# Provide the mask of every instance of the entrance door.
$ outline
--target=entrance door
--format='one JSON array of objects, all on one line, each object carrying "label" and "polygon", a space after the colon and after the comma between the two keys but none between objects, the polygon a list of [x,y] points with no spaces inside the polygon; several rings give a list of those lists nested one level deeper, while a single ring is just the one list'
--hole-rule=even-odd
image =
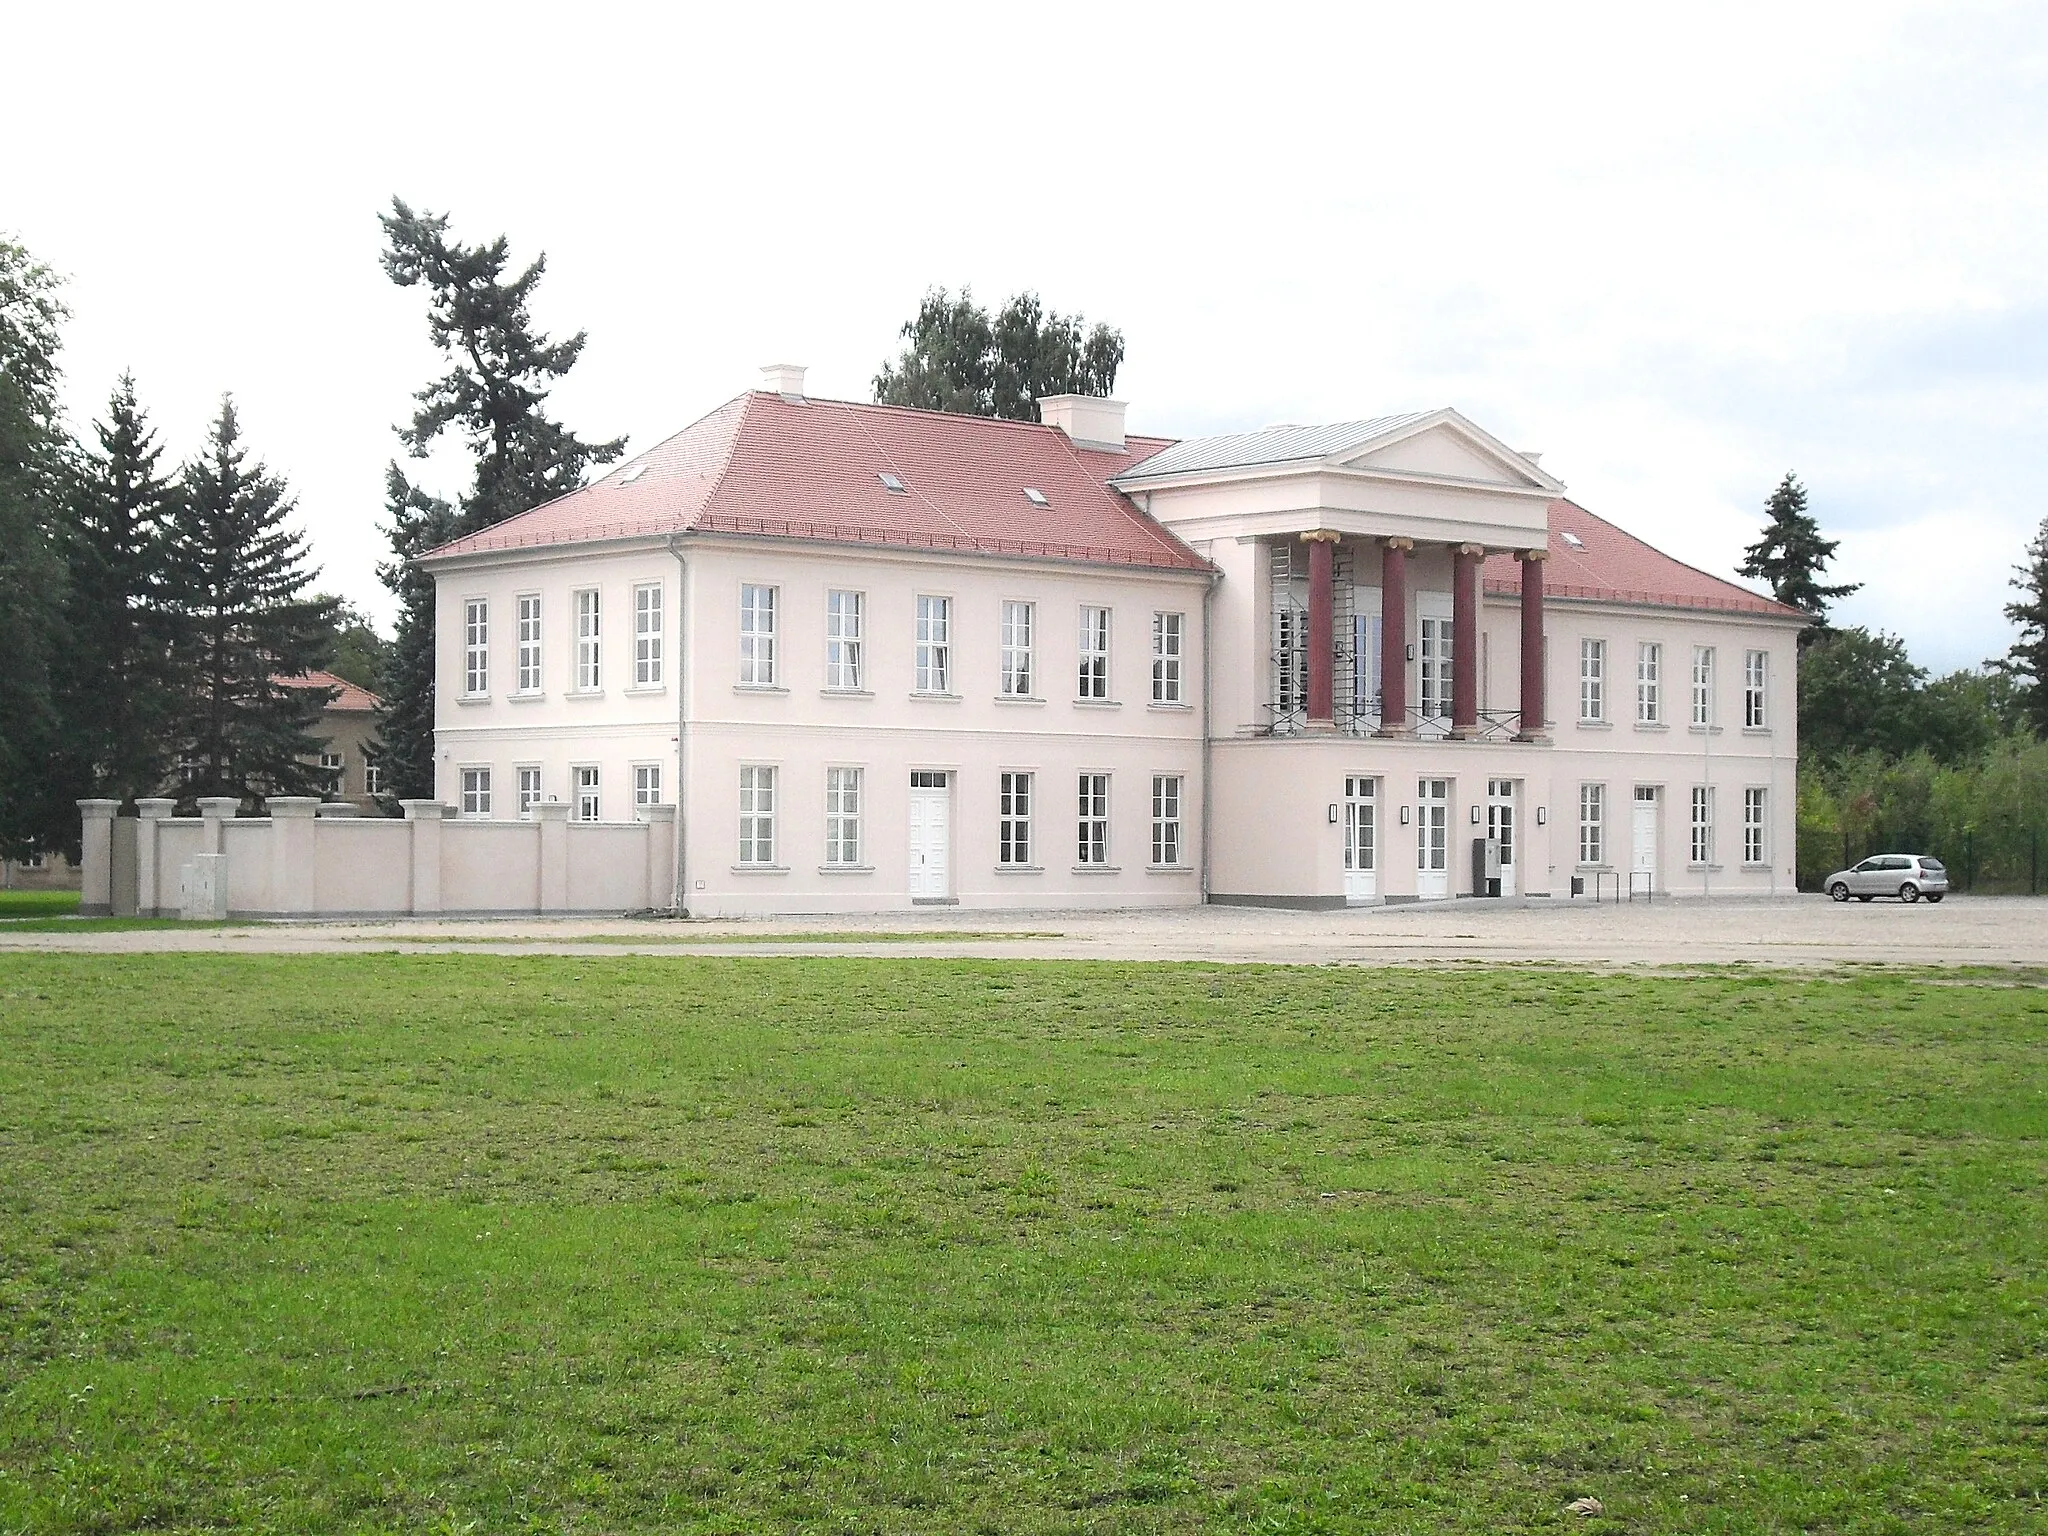
[{"label": "entrance door", "polygon": [[1344,894],[1348,901],[1367,900],[1377,896],[1377,859],[1376,780],[1362,776],[1347,776],[1345,780],[1344,831]]},{"label": "entrance door", "polygon": [[1654,890],[1658,861],[1658,790],[1652,786],[1637,786],[1633,792],[1632,819],[1631,890]]},{"label": "entrance door", "polygon": [[1417,896],[1424,899],[1448,897],[1449,888],[1448,867],[1448,780],[1440,779],[1419,779],[1417,797]]},{"label": "entrance door", "polygon": [[1488,838],[1498,841],[1500,852],[1501,896],[1506,897],[1517,894],[1516,858],[1517,846],[1515,806],[1515,783],[1511,780],[1490,780],[1488,787]]},{"label": "entrance door", "polygon": [[913,771],[910,775],[909,810],[910,842],[909,893],[913,899],[944,899],[949,893],[949,808],[948,775],[943,772]]}]

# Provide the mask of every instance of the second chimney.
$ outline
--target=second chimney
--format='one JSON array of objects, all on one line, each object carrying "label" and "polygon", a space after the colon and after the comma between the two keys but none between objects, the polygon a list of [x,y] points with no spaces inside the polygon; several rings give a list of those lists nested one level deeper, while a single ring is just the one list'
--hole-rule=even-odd
[{"label": "second chimney", "polygon": [[1065,394],[1039,398],[1042,421],[1063,431],[1075,446],[1121,453],[1125,451],[1125,422],[1126,402],[1101,397],[1073,394]]},{"label": "second chimney", "polygon": [[763,366],[761,370],[764,390],[778,394],[786,401],[797,402],[805,398],[804,390],[806,367],[798,365],[777,364]]}]

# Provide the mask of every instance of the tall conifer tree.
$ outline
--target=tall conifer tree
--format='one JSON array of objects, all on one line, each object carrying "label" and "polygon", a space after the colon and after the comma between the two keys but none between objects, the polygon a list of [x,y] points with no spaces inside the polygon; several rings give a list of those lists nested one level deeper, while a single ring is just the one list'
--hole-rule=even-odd
[{"label": "tall conifer tree", "polygon": [[2020,628],[2020,636],[2005,656],[1989,664],[2012,680],[2017,710],[2023,723],[2037,738],[2048,739],[2048,519],[2044,519],[2033,541],[2027,546],[2025,563],[2017,567],[2011,584],[2020,594],[2020,600],[2004,607],[2005,615]]},{"label": "tall conifer tree", "polygon": [[379,569],[388,587],[400,598],[401,612],[384,682],[379,728],[393,796],[426,797],[433,795],[434,586],[408,563],[442,541],[484,529],[580,487],[588,468],[617,460],[626,440],[589,444],[545,412],[552,387],[573,368],[586,342],[585,332],[556,343],[534,327],[528,303],[546,267],[544,255],[513,275],[506,237],[479,246],[450,240],[447,216],[416,210],[394,197],[390,214],[379,215],[386,241],[382,264],[394,284],[427,289],[430,337],[451,368],[417,394],[418,410],[398,435],[412,457],[424,458],[446,433],[460,436],[475,458],[472,482],[454,507],[412,486],[394,463],[387,474],[387,531],[395,559]]},{"label": "tall conifer tree", "polygon": [[1759,540],[1746,549],[1740,574],[1768,582],[1777,600],[1811,615],[1814,624],[1798,638],[1802,649],[1827,628],[1829,603],[1858,591],[1860,583],[1825,585],[1819,578],[1833,558],[1840,541],[1822,538],[1816,520],[1808,513],[1807,492],[1794,473],[1788,472],[1766,503],[1767,522]]},{"label": "tall conifer tree", "polygon": [[96,447],[79,456],[64,547],[69,573],[66,651],[57,664],[59,707],[64,720],[67,765],[77,793],[123,799],[155,793],[166,779],[168,734],[174,698],[170,656],[173,640],[163,579],[164,545],[176,496],[175,483],[158,469],[163,454],[137,397],[132,376],[123,374],[110,400],[106,420],[95,424]]},{"label": "tall conifer tree", "polygon": [[250,467],[232,401],[225,397],[203,453],[186,467],[166,544],[166,578],[177,629],[176,663],[180,688],[178,746],[187,766],[186,787],[191,795],[311,794],[323,788],[323,775],[312,762],[319,744],[310,733],[328,696],[319,690],[281,686],[275,679],[323,666],[332,640],[335,602],[306,596],[314,576],[302,535],[285,525],[294,505],[283,482],[258,463]]}]

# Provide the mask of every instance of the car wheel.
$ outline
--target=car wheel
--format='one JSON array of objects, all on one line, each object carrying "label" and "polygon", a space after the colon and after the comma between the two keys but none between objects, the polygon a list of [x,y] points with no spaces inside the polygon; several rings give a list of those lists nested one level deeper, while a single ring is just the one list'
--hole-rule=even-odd
[{"label": "car wheel", "polygon": [[1943,898],[1943,893],[1929,893],[1925,899],[1930,903],[1939,903]]},{"label": "car wheel", "polygon": [[1843,882],[1838,881],[1829,887],[1828,893],[1833,901],[1840,903],[1846,903],[1850,895],[1847,885]]},{"label": "car wheel", "polygon": [[1856,898],[1859,902],[1867,904],[1874,899],[1872,895],[1860,895]]},{"label": "car wheel", "polygon": [[1908,883],[1901,886],[1899,896],[1902,901],[1908,904],[1916,903],[1920,898],[1920,892],[1917,886]]}]

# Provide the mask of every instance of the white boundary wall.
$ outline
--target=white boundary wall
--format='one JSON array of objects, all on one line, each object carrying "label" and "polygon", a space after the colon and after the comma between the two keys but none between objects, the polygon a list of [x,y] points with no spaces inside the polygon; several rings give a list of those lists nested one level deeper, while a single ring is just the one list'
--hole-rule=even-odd
[{"label": "white boundary wall", "polygon": [[237,819],[235,799],[204,798],[200,817],[173,818],[169,799],[141,799],[138,818],[118,818],[115,800],[79,801],[83,822],[83,915],[180,916],[189,872],[201,854],[225,857],[225,916],[294,918],[608,913],[671,908],[674,900],[674,806],[644,806],[633,823],[571,823],[566,804],[542,804],[532,821],[450,820],[441,801],[405,801],[405,819],[355,818],[310,798],[272,797],[268,817]]}]

